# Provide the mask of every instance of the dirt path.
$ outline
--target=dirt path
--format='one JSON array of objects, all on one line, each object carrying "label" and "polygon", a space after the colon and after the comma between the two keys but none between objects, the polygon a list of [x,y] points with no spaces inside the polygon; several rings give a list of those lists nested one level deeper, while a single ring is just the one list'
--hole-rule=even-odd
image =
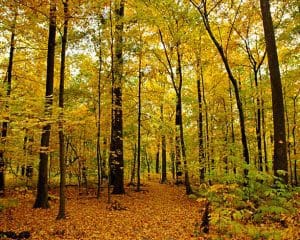
[{"label": "dirt path", "polygon": [[[18,206],[4,213],[0,213],[0,231],[13,231],[17,232],[26,231],[30,231],[32,239],[131,239],[147,240],[154,239],[168,240],[183,239],[191,239],[195,228],[195,222],[200,220],[199,208],[201,207],[198,202],[191,200],[185,195],[184,188],[175,186],[163,185],[156,183],[147,183],[144,188],[145,191],[138,193],[132,190],[128,189],[126,194],[120,196],[112,195],[112,202],[117,202],[112,205],[107,204],[107,199],[104,193],[101,200],[85,197],[68,199],[67,204],[67,211],[68,219],[61,221],[55,221],[58,209],[58,201],[52,201],[50,210],[32,209],[34,196],[28,195],[20,199]],[[113,208],[124,208],[126,210],[114,210]]]}]

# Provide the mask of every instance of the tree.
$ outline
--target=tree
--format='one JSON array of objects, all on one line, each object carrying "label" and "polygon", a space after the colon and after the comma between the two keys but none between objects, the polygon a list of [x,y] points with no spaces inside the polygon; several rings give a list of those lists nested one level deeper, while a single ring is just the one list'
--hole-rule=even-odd
[{"label": "tree", "polygon": [[[167,181],[167,167],[166,150],[166,136],[164,132],[163,133],[161,137],[162,153],[162,162],[161,179],[161,183],[166,183]],[[165,125],[164,124],[164,106],[162,103],[161,108],[161,124]]]},{"label": "tree", "polygon": [[[142,79],[143,75],[142,68],[142,49],[140,49],[140,52],[138,58],[139,59],[138,62],[138,127],[137,146],[137,191],[140,191],[141,181],[140,172],[141,174],[141,123],[142,105],[142,101],[141,97],[142,91],[141,86],[142,88]],[[140,36],[140,44],[142,44],[142,33]]]},{"label": "tree", "polygon": [[[268,62],[270,78],[271,82],[272,98],[273,120],[274,136],[274,157],[273,162],[274,172],[275,176],[281,177],[285,183],[288,183],[288,168],[285,126],[284,105],[281,80],[277,50],[272,18],[270,10],[270,5],[269,0],[260,0],[260,4],[262,16],[264,32]],[[284,174],[280,173],[280,171],[284,171]]]},{"label": "tree", "polygon": [[[227,54],[227,49],[228,45],[224,48],[220,42],[217,39],[211,27],[210,21],[209,14],[216,6],[212,6],[212,8],[208,10],[207,0],[201,0],[199,5],[192,0],[189,1],[196,7],[202,18],[205,28],[207,32],[218,51],[224,64],[226,70],[229,78],[233,86],[234,90],[239,117],[241,137],[241,139],[243,150],[243,155],[244,161],[248,167],[249,163],[250,165],[250,159],[247,141],[246,133],[245,120],[243,106],[240,95],[238,83],[237,79],[234,76],[230,66]],[[249,171],[247,166],[244,169],[244,176],[247,177]],[[228,34],[230,35],[232,33],[232,26]],[[230,36],[229,35],[228,40],[229,40]]]},{"label": "tree", "polygon": [[123,147],[123,134],[122,95],[123,64],[123,31],[124,25],[123,21],[124,15],[124,10],[125,0],[119,0],[115,2],[115,9],[114,11],[116,20],[115,33],[115,37],[114,52],[112,60],[112,114],[111,137],[110,162],[111,168],[111,175],[112,183],[114,186],[112,194],[121,194],[125,193],[124,184],[124,170]]},{"label": "tree", "polygon": [[[53,95],[54,70],[55,48],[56,26],[56,1],[52,0],[50,3],[49,28],[48,44],[47,65],[46,87],[45,102],[45,115],[48,119],[52,115]],[[49,208],[48,197],[48,157],[49,151],[50,133],[51,127],[50,123],[46,123],[43,130],[41,138],[40,157],[38,177],[37,190],[37,194],[36,199],[34,204],[34,208]]]},{"label": "tree", "polygon": [[66,172],[65,153],[64,128],[63,122],[64,98],[65,73],[65,59],[67,42],[68,32],[69,11],[68,0],[63,1],[64,9],[64,23],[62,40],[61,47],[61,62],[60,75],[59,98],[59,103],[60,113],[58,125],[59,127],[59,151],[60,173],[60,199],[59,210],[58,214],[57,219],[63,219],[66,217],[65,210],[65,191],[66,177],[65,179]]},{"label": "tree", "polygon": [[[7,84],[6,89],[6,97],[9,98],[11,94],[12,82],[12,78],[13,64],[15,48],[15,37],[16,23],[18,14],[18,10],[15,6],[14,13],[14,17],[11,29],[10,49],[9,54],[9,61],[7,71],[7,77],[4,82]],[[0,153],[0,197],[4,196],[5,194],[5,167],[4,150],[4,146],[1,146]],[[1,141],[3,145],[5,144],[6,140],[8,127],[9,119],[5,119],[2,124],[1,137]],[[8,111],[9,106],[7,101],[5,104],[5,111]]]}]

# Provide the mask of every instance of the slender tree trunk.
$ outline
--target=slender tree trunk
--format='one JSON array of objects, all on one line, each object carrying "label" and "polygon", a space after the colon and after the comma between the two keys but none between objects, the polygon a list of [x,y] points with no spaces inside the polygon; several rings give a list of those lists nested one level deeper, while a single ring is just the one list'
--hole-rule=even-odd
[{"label": "slender tree trunk", "polygon": [[175,178],[175,155],[174,150],[173,137],[171,136],[169,140],[170,150],[171,167],[172,177],[173,181]]},{"label": "slender tree trunk", "polygon": [[176,125],[179,126],[180,138],[180,142],[182,154],[184,169],[184,177],[186,190],[186,194],[188,195],[193,193],[190,183],[189,177],[188,166],[186,155],[186,150],[184,138],[183,124],[182,115],[182,87],[183,83],[182,64],[181,62],[182,56],[179,48],[180,44],[178,41],[176,45],[177,55],[177,71],[179,79],[179,85],[177,89],[177,96],[176,117]]},{"label": "slender tree trunk", "polygon": [[263,171],[263,164],[262,145],[262,139],[261,120],[261,99],[259,87],[258,82],[258,71],[255,69],[253,69],[254,74],[254,78],[256,91],[257,96],[256,97],[256,138],[257,142],[258,160],[258,169],[259,171]]},{"label": "slender tree trunk", "polygon": [[202,91],[203,104],[205,111],[205,148],[204,147],[205,153],[204,151],[205,156],[206,164],[205,168],[208,170],[205,169],[205,173],[206,171],[210,174],[210,152],[211,154],[210,148],[210,144],[209,127],[209,118],[208,107],[206,99],[205,88],[204,83],[204,79],[205,78],[201,77],[201,84],[200,84],[202,87],[201,91]]},{"label": "slender tree trunk", "polygon": [[189,179],[188,164],[187,165],[186,150],[185,145],[183,128],[182,117],[182,111],[181,96],[177,96],[179,97],[178,102],[180,103],[179,110],[179,116],[180,116],[178,120],[179,125],[180,139],[181,148],[183,161],[184,167],[184,177],[186,190],[186,194],[188,195],[193,193],[190,183]]},{"label": "slender tree trunk", "polygon": [[202,70],[202,66],[200,66],[200,62],[199,60],[198,67],[200,72],[197,80],[197,84],[198,102],[198,145],[199,143],[198,150],[198,158],[200,167],[199,168],[200,183],[204,183],[205,181],[205,160],[204,143],[203,124],[203,103],[200,76],[201,78],[203,77]]},{"label": "slender tree trunk", "polygon": [[156,174],[159,174],[160,164],[159,165],[160,155],[160,143],[158,143],[157,146],[156,158],[155,171]]},{"label": "slender tree trunk", "polygon": [[[210,37],[217,49],[221,57],[223,62],[229,78],[233,86],[234,91],[236,100],[237,108],[238,109],[240,125],[241,139],[243,150],[243,155],[244,161],[246,164],[248,166],[250,163],[250,159],[248,147],[246,134],[245,119],[244,115],[243,106],[240,96],[240,92],[237,79],[234,76],[232,72],[225,52],[222,46],[217,40],[213,32],[212,31],[209,20],[209,16],[206,7],[206,1],[202,1],[203,5],[204,6],[198,6],[195,2],[191,0],[191,2],[198,10],[203,20],[203,22],[208,33]],[[245,175],[247,181],[248,171],[249,173],[248,167],[245,166],[244,171],[244,177]]]},{"label": "slender tree trunk", "polygon": [[[270,76],[271,80],[272,100],[273,117],[274,137],[274,157],[273,161],[274,171],[275,176],[280,177],[286,183],[288,183],[288,166],[287,155],[285,126],[284,109],[282,88],[281,81],[277,50],[274,31],[272,19],[270,11],[270,5],[269,0],[260,0],[261,11],[262,13],[263,24],[266,46]],[[277,171],[283,171],[286,173],[284,174]]]},{"label": "slender tree trunk", "polygon": [[[51,126],[48,122],[43,128],[41,139],[40,157],[38,177],[37,192],[36,201],[35,199],[34,208],[49,208],[48,197],[48,175],[47,177],[48,169],[48,158],[49,150],[50,134]],[[46,89],[45,115],[48,119],[52,115],[53,95],[53,90],[54,70],[55,48],[56,24],[56,1],[52,0],[50,3],[50,13],[49,34],[48,45],[47,66]]]},{"label": "slender tree trunk", "polygon": [[[162,143],[162,164],[161,179],[161,183],[166,183],[167,181],[167,168],[166,151],[166,138],[165,133],[162,133],[161,139]],[[161,121],[164,126],[164,107],[162,103],[161,108]]]},{"label": "slender tree trunk", "polygon": [[[285,112],[286,130],[286,137],[289,141],[290,137],[290,120],[288,112],[286,99],[285,95],[285,90],[283,90],[284,97],[283,95],[284,104],[285,108],[284,107]],[[291,144],[288,140],[287,143],[287,158],[289,171],[290,183],[293,183],[293,173],[292,166],[293,166],[291,158]]]},{"label": "slender tree trunk", "polygon": [[265,116],[264,101],[262,98],[262,104],[261,102],[262,109],[261,114],[262,112],[262,131],[263,145],[264,157],[265,171],[268,173],[269,172],[268,159],[267,143],[266,136],[266,129]]},{"label": "slender tree trunk", "polygon": [[65,196],[66,174],[66,168],[65,155],[64,128],[63,124],[64,118],[63,112],[64,110],[64,96],[65,74],[65,59],[67,43],[68,29],[69,12],[68,5],[68,0],[63,1],[64,9],[64,29],[62,38],[61,53],[61,61],[60,78],[59,95],[59,99],[60,117],[58,125],[59,125],[59,151],[60,173],[60,195],[59,210],[58,214],[57,219],[64,219],[66,216],[65,210],[66,200]]},{"label": "slender tree trunk", "polygon": [[141,171],[141,103],[141,94],[142,76],[142,55],[140,52],[139,57],[138,78],[138,135],[137,158],[137,189],[138,193],[141,189],[140,190],[141,183],[141,179],[140,175]]},{"label": "slender tree trunk", "polygon": [[[229,89],[230,105],[230,127],[231,135],[230,133],[231,140],[231,144],[234,145],[235,145],[235,139],[234,122],[234,117],[233,106],[232,91],[231,86],[229,81]],[[237,172],[236,167],[236,163],[234,159],[232,162],[233,172],[235,175]],[[233,155],[234,155],[232,148],[230,148],[230,154]]]},{"label": "slender tree trunk", "polygon": [[97,138],[96,154],[97,160],[97,199],[101,198],[100,197],[102,179],[103,175],[102,176],[103,170],[103,163],[101,155],[101,146],[100,142],[101,136],[101,92],[102,70],[102,66],[103,64],[102,57],[102,40],[100,24],[102,23],[99,23],[99,40],[98,38],[99,44],[99,54],[98,58],[99,62],[98,76],[97,91]]},{"label": "slender tree trunk", "polygon": [[131,176],[129,185],[133,185],[134,187],[135,183],[134,185],[136,170],[137,154],[137,147],[135,143],[133,151],[133,161],[131,173]]},{"label": "slender tree trunk", "polygon": [[[295,158],[294,161],[294,182],[295,186],[298,186],[297,167],[297,162],[296,158],[297,150],[297,143],[296,139],[297,135],[296,136],[297,120],[297,99],[298,95],[297,94],[294,98],[293,96],[293,126],[292,130],[293,142],[293,154]],[[300,91],[299,92],[300,94]]]},{"label": "slender tree trunk", "polygon": [[111,172],[113,188],[113,194],[125,194],[124,183],[124,169],[123,146],[123,125],[122,102],[122,89],[123,67],[123,30],[124,26],[123,22],[124,14],[124,7],[125,1],[121,0],[115,2],[115,16],[116,20],[115,35],[115,40],[113,64],[112,79],[112,115],[111,138],[110,160],[111,168]]},{"label": "slender tree trunk", "polygon": [[[10,49],[9,56],[9,61],[7,71],[7,77],[8,78],[3,81],[7,83],[6,90],[6,97],[9,98],[11,93],[12,77],[13,68],[13,64],[15,48],[15,34],[16,24],[18,13],[16,8],[12,26],[11,31]],[[8,116],[2,124],[1,136],[1,140],[2,144],[0,151],[0,197],[4,197],[5,195],[5,161],[4,159],[5,145],[7,134],[9,120]],[[5,111],[8,112],[9,110],[8,100],[6,100],[5,107]]]}]

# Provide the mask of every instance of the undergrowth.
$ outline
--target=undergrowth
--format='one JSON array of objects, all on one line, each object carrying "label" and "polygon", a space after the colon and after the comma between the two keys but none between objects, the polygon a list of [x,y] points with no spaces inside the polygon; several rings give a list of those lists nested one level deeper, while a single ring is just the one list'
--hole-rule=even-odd
[{"label": "undergrowth", "polygon": [[300,217],[299,211],[300,207],[300,189],[283,184],[278,177],[275,179],[264,173],[257,173],[254,175],[250,175],[246,185],[242,182],[236,182],[230,181],[220,182],[211,186],[202,185],[197,193],[198,201],[209,201],[211,205],[210,221],[211,227],[216,234],[221,239],[237,239],[241,236],[245,239],[284,239],[295,239],[295,235],[300,237],[299,223]]}]

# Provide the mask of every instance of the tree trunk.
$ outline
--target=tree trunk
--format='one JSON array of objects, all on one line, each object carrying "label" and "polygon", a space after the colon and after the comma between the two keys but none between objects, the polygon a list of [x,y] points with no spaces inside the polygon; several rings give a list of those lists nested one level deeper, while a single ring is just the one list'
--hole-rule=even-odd
[{"label": "tree trunk", "polygon": [[159,162],[160,158],[160,143],[158,143],[157,146],[156,159],[155,170],[156,174],[159,174],[159,170],[160,166]]},{"label": "tree trunk", "polygon": [[141,181],[140,172],[141,174],[141,93],[142,75],[142,55],[140,52],[139,57],[138,78],[138,134],[137,138],[138,142],[137,151],[137,189],[135,189],[139,192],[140,191]]},{"label": "tree trunk", "polygon": [[69,12],[68,0],[63,1],[64,9],[64,23],[62,40],[61,51],[61,62],[60,75],[59,98],[59,103],[60,113],[58,125],[59,127],[59,151],[60,173],[60,193],[59,210],[58,214],[57,219],[64,219],[66,216],[65,210],[66,200],[65,194],[66,176],[66,171],[65,152],[64,129],[64,123],[63,125],[64,117],[64,96],[65,74],[65,62],[68,32],[68,28]]},{"label": "tree trunk", "polygon": [[177,59],[177,73],[179,78],[179,82],[177,90],[177,95],[176,116],[176,129],[178,125],[179,126],[180,138],[180,142],[181,148],[184,167],[184,178],[185,182],[186,194],[188,195],[193,193],[190,183],[189,177],[188,166],[186,155],[186,150],[184,138],[183,124],[182,115],[182,90],[183,80],[182,67],[181,60],[182,56],[179,48],[180,44],[178,41],[176,45]]},{"label": "tree trunk", "polygon": [[[161,137],[162,151],[162,164],[161,179],[161,183],[166,183],[167,181],[167,168],[166,151],[166,137],[164,133],[163,132]],[[161,122],[163,126],[164,124],[164,112],[163,103],[161,106]]]},{"label": "tree trunk", "polygon": [[124,23],[123,25],[124,11],[124,0],[120,0],[115,2],[115,16],[116,20],[115,35],[114,58],[112,60],[113,64],[112,65],[112,114],[111,137],[110,162],[111,166],[111,175],[113,187],[113,194],[125,194],[124,183],[124,169],[123,146],[123,130],[122,97],[122,89],[123,67],[123,31]]},{"label": "tree trunk", "polygon": [[[13,64],[15,48],[15,30],[18,13],[16,8],[14,18],[11,30],[11,39],[10,44],[9,61],[7,71],[7,79],[3,82],[7,82],[6,91],[6,97],[9,98],[11,93],[12,78]],[[7,132],[9,119],[8,116],[2,124],[1,139],[2,145],[0,151],[0,197],[4,197],[5,195],[5,168],[4,151],[7,134]],[[9,110],[8,99],[7,99],[4,107],[6,112]]]},{"label": "tree trunk", "polygon": [[174,148],[173,141],[173,137],[171,136],[169,140],[170,150],[170,151],[171,167],[172,177],[173,181],[175,178],[175,157]]},{"label": "tree trunk", "polygon": [[[231,86],[229,81],[229,89],[230,105],[230,132],[231,132],[230,136],[231,140],[231,143],[234,147],[235,143],[235,139],[234,122],[234,117],[233,106],[232,95],[232,91]],[[235,174],[237,173],[236,162],[234,159],[232,162],[233,173]],[[233,155],[234,155],[232,148],[231,146],[230,150],[230,154]]]},{"label": "tree trunk", "polygon": [[[277,54],[277,50],[274,31],[272,19],[270,11],[270,7],[269,0],[260,0],[261,11],[262,13],[263,24],[265,39],[268,61],[271,82],[272,98],[273,119],[274,135],[274,157],[273,161],[274,171],[275,176],[280,177],[286,183],[288,183],[288,165],[287,158],[286,139],[285,126],[284,109],[282,88],[278,58]],[[284,173],[280,173],[280,171],[284,171]]]},{"label": "tree trunk", "polygon": [[264,160],[265,170],[268,174],[269,170],[268,163],[268,154],[267,147],[266,130],[265,113],[264,104],[264,100],[262,97],[261,101],[261,105],[262,109],[261,111],[262,117],[261,115],[262,119],[262,134],[263,144]]},{"label": "tree trunk", "polygon": [[188,164],[187,166],[186,150],[185,145],[183,128],[182,117],[182,105],[181,96],[182,95],[178,96],[179,108],[179,117],[178,121],[179,125],[180,141],[181,148],[183,161],[184,169],[184,181],[186,190],[186,194],[188,195],[193,193],[190,183],[189,179]]},{"label": "tree trunk", "polygon": [[[48,197],[48,156],[49,150],[50,134],[51,126],[48,122],[43,128],[41,139],[40,157],[38,177],[37,192],[36,201],[35,199],[34,208],[49,208]],[[46,88],[45,115],[48,119],[52,114],[53,96],[53,90],[54,70],[55,48],[56,24],[56,1],[52,0],[50,3],[50,14],[49,33],[48,44],[47,67]]]},{"label": "tree trunk", "polygon": [[[295,158],[294,161],[294,182],[295,186],[298,186],[297,168],[297,162],[296,158],[297,150],[296,134],[297,122],[297,99],[298,95],[297,94],[294,98],[293,96],[293,126],[292,130],[293,142],[293,154]],[[299,92],[300,94],[300,91]]]},{"label": "tree trunk", "polygon": [[131,176],[130,180],[129,185],[135,185],[134,182],[135,181],[136,167],[137,151],[137,147],[135,143],[133,151],[133,162],[131,172]]},{"label": "tree trunk", "polygon": [[[234,76],[232,72],[225,52],[222,46],[217,40],[211,28],[208,16],[209,16],[206,7],[206,1],[201,1],[203,2],[203,6],[199,6],[194,3],[194,1],[191,1],[193,5],[197,8],[203,20],[203,22],[208,33],[210,37],[217,49],[221,57],[223,62],[229,78],[233,86],[234,91],[236,100],[237,108],[238,109],[240,125],[241,139],[243,150],[243,155],[244,161],[248,167],[249,164],[250,164],[250,159],[248,147],[246,134],[245,119],[244,115],[243,106],[240,96],[240,92],[237,79]],[[249,169],[246,166],[244,169],[244,175],[247,181],[247,179]]]},{"label": "tree trunk", "polygon": [[[198,103],[198,142],[199,146],[198,147],[198,151],[199,169],[200,183],[204,183],[205,179],[205,158],[204,147],[203,120],[203,110],[202,95],[200,77],[198,77],[197,82]],[[199,74],[202,78],[202,69],[201,69]],[[202,68],[200,65],[199,68]],[[200,62],[199,65],[201,64]]]},{"label": "tree trunk", "polygon": [[261,120],[261,99],[259,87],[258,82],[258,69],[253,69],[256,92],[256,134],[257,145],[258,157],[258,169],[259,171],[263,171],[263,164],[262,145],[262,139]]},{"label": "tree trunk", "polygon": [[[98,58],[99,62],[98,76],[97,91],[97,138],[96,154],[97,162],[97,199],[99,199],[100,198],[101,186],[103,175],[103,163],[101,155],[101,146],[100,142],[101,134],[101,92],[102,70],[102,63],[103,65],[102,56],[102,43],[101,28],[99,27],[99,40],[98,38],[99,44],[99,54]],[[99,25],[100,26],[101,22]]]}]

